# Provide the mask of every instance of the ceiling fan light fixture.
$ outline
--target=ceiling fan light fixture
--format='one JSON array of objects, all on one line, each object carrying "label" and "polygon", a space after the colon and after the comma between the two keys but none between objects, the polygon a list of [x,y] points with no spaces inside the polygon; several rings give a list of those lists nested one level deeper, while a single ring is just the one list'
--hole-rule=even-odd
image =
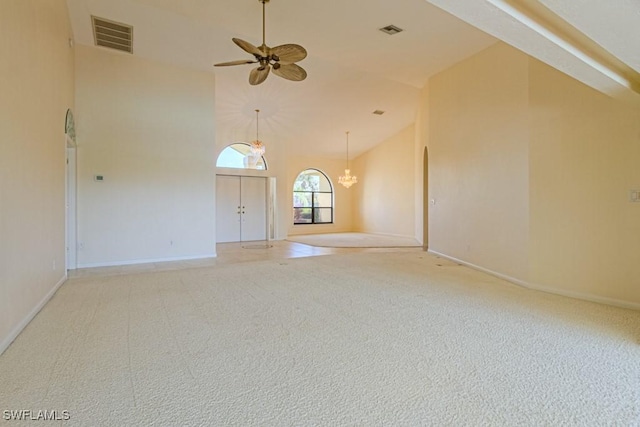
[{"label": "ceiling fan light fixture", "polygon": [[399,33],[403,31],[404,30],[394,25],[389,25],[379,29],[381,31],[389,35],[394,35]]}]

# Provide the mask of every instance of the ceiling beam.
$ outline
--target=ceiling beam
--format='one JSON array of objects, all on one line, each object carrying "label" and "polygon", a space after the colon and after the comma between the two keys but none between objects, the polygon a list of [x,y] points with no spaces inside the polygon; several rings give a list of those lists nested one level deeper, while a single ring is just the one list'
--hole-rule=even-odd
[{"label": "ceiling beam", "polygon": [[461,0],[453,2],[446,0],[425,0],[466,22],[595,89],[612,97],[640,107],[640,74],[624,63],[576,28],[539,2],[516,0]]}]

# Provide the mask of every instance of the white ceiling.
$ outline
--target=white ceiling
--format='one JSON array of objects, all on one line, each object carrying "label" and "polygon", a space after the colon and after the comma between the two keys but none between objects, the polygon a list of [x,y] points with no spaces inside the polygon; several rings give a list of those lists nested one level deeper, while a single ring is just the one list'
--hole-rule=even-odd
[{"label": "white ceiling", "polygon": [[[271,74],[261,86],[249,86],[248,78],[251,65],[213,69],[213,63],[239,59],[253,59],[230,40],[236,36],[259,46],[262,36],[262,5],[256,0],[68,0],[75,41],[80,44],[94,45],[90,15],[134,25],[134,55],[141,57],[208,71],[216,74],[216,109],[217,139],[223,141],[252,140],[255,136],[255,109],[260,109],[260,137],[266,144],[285,143],[291,151],[339,158],[345,155],[345,131],[350,130],[350,150],[354,156],[370,148],[414,122],[420,89],[429,76],[487,47],[496,40],[422,0],[321,0],[271,0],[266,6],[266,43],[271,46],[294,42],[305,47],[310,55],[298,64],[309,72],[306,81],[294,83]],[[390,36],[377,30],[390,24],[404,28],[404,32]],[[386,112],[381,116],[371,114],[376,108]]]},{"label": "white ceiling", "polygon": [[[350,150],[355,157],[414,122],[420,90],[430,76],[491,45],[499,38],[582,80],[578,72],[561,68],[570,52],[548,54],[550,49],[524,23],[505,18],[504,8],[497,14],[500,4],[519,3],[515,0],[289,0],[271,0],[266,6],[266,42],[270,46],[294,42],[305,47],[310,55],[299,64],[308,71],[308,78],[302,82],[291,82],[272,75],[260,86],[250,86],[247,80],[252,65],[213,68],[214,63],[251,57],[231,42],[231,37],[237,37],[259,46],[262,36],[262,7],[258,0],[67,0],[76,43],[94,45],[90,15],[134,25],[134,56],[212,72],[216,74],[216,139],[226,142],[255,139],[255,109],[260,109],[260,137],[267,144],[283,144],[292,152],[333,157],[344,157],[345,131],[350,130]],[[578,0],[542,0],[523,2],[542,4],[556,12],[563,22],[575,26],[636,71],[640,71],[638,0]],[[392,23],[406,30],[392,37],[377,30]],[[593,68],[590,64],[584,81],[601,90],[592,80]],[[603,24],[603,18],[619,25],[613,29]],[[381,117],[371,114],[376,108],[386,112]],[[606,5],[619,2],[621,7],[615,10]],[[481,31],[458,18],[454,14],[478,27]]]}]

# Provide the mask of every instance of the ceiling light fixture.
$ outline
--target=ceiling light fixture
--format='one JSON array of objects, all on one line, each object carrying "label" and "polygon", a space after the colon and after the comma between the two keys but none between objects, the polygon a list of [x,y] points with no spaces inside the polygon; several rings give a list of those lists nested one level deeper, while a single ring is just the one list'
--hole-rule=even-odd
[{"label": "ceiling light fixture", "polygon": [[350,174],[349,163],[349,131],[347,131],[346,134],[347,159],[347,166],[345,170],[345,174],[339,177],[338,182],[346,188],[350,188],[353,184],[357,183],[357,177]]},{"label": "ceiling light fixture", "polygon": [[265,153],[265,146],[259,138],[259,114],[260,110],[256,108],[256,139],[250,143],[250,149],[251,155],[257,158],[261,156]]}]

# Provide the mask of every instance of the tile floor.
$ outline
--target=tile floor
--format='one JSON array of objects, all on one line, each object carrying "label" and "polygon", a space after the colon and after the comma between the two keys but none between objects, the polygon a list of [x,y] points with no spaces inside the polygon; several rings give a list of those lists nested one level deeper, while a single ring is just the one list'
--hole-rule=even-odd
[{"label": "tile floor", "polygon": [[217,257],[191,260],[147,263],[141,264],[75,269],[69,272],[69,278],[104,276],[173,270],[188,268],[229,265],[237,263],[257,261],[279,259],[359,252],[406,252],[419,251],[423,249],[414,247],[400,248],[339,248],[317,247],[295,242],[281,240],[268,242],[263,241],[225,243],[217,243]]}]

